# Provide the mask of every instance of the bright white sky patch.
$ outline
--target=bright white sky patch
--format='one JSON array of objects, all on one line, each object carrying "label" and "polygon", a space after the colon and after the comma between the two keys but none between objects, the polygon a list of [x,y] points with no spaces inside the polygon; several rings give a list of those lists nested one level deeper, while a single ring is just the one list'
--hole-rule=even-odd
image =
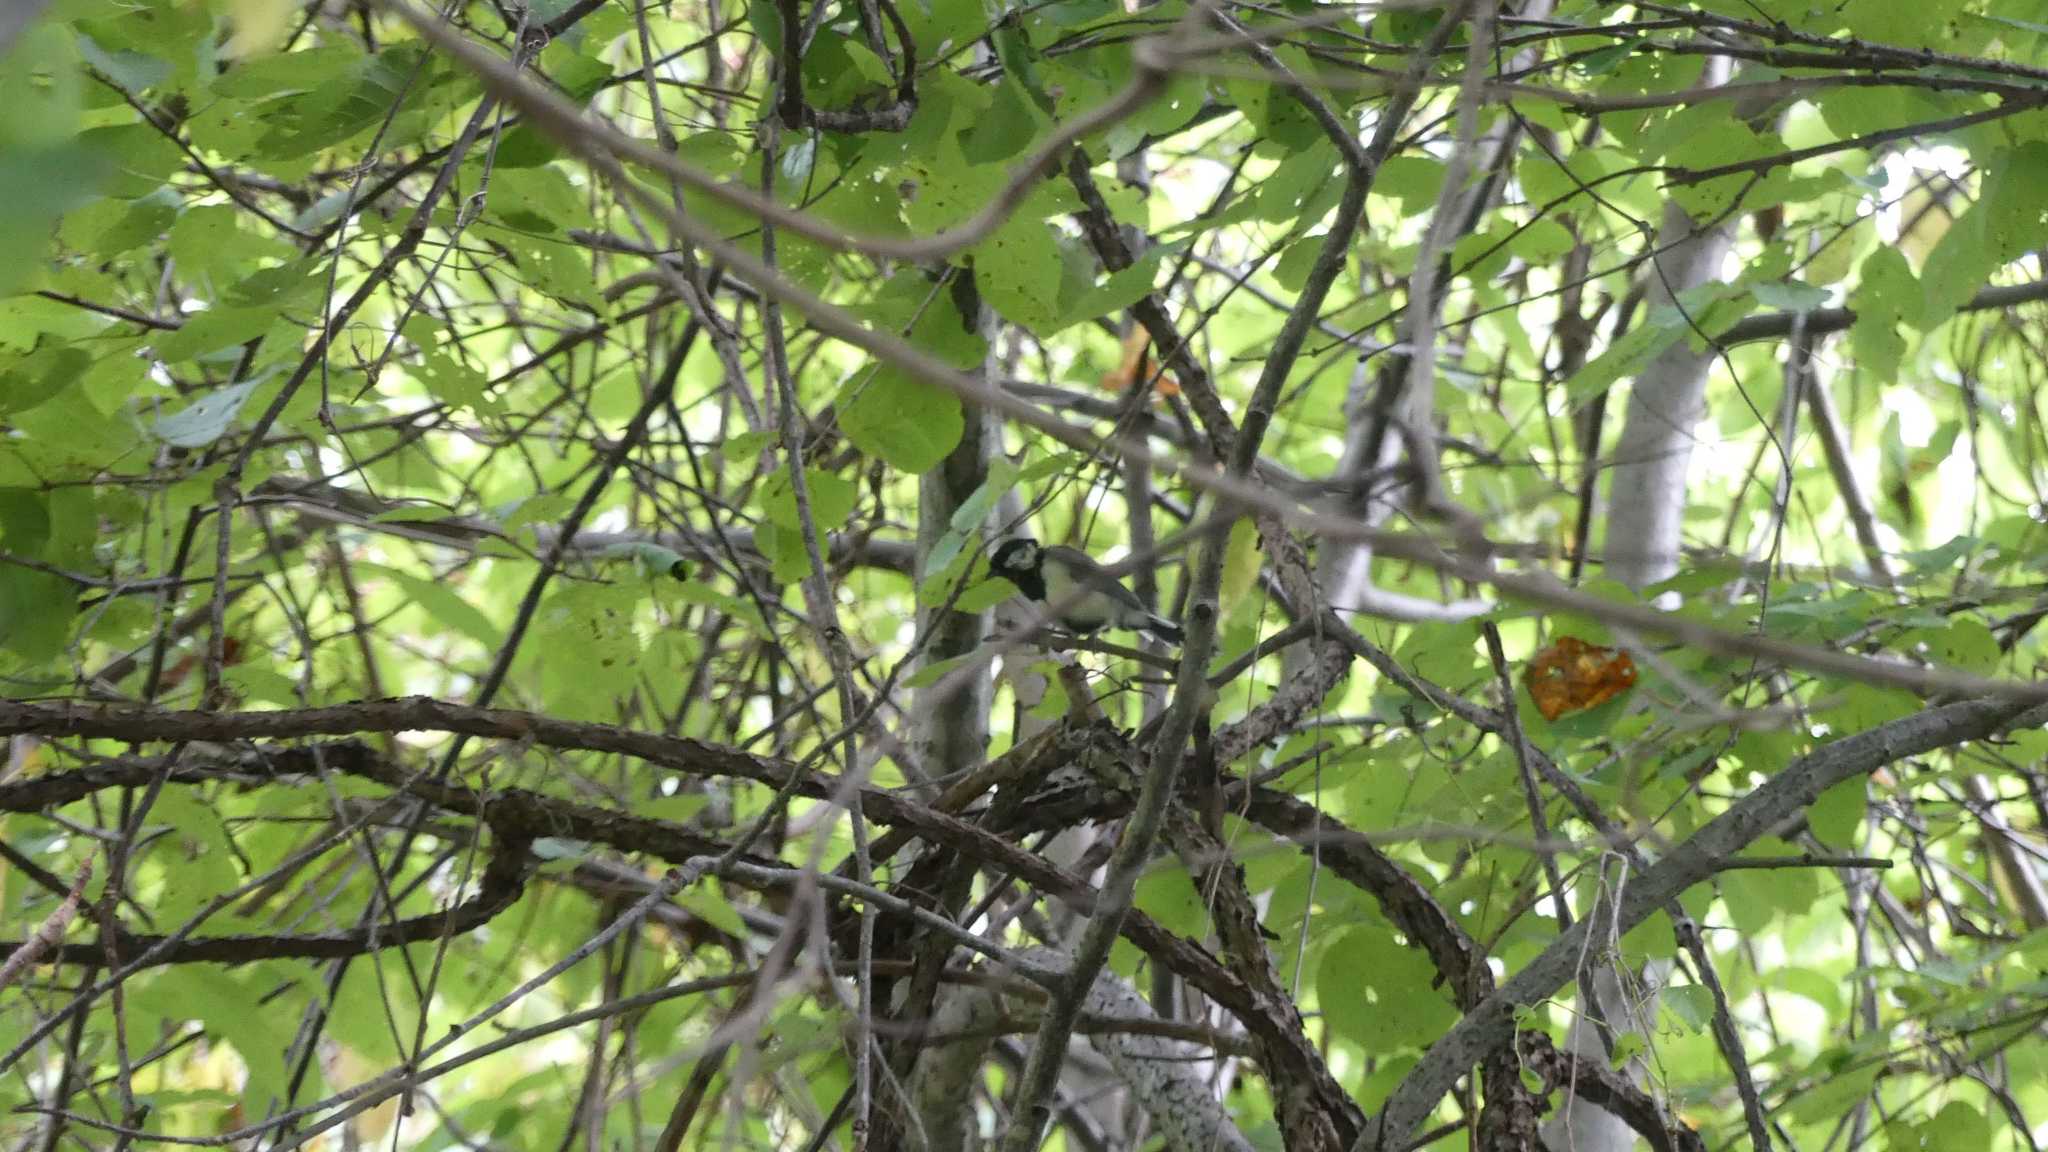
[{"label": "bright white sky patch", "polygon": [[1940,172],[1953,179],[1962,180],[1971,168],[1967,153],[1950,146],[1920,147],[1886,155],[1881,162],[1887,181],[1881,205],[1872,197],[1865,197],[1861,210],[1866,215],[1874,214],[1879,236],[1888,244],[1898,240],[1906,209],[1905,191],[1930,173]]}]

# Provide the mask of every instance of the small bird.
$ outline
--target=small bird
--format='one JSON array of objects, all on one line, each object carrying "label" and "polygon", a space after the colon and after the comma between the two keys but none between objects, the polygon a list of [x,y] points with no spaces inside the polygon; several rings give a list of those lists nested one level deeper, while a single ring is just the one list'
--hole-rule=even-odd
[{"label": "small bird", "polygon": [[1029,599],[1056,607],[1055,623],[1076,634],[1089,634],[1108,626],[1144,631],[1167,643],[1178,644],[1184,639],[1181,628],[1146,609],[1140,599],[1085,552],[1062,546],[1044,547],[1028,536],[1005,540],[992,555],[991,571],[1011,582]]}]

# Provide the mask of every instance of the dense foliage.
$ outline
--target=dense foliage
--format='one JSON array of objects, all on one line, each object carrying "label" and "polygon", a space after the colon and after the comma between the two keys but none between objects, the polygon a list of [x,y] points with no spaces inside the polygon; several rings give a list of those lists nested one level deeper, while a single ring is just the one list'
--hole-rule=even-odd
[{"label": "dense foliage", "polygon": [[[473,1149],[1004,1148],[1477,1148],[2036,1149],[2048,1135],[2048,690],[2039,685],[2048,191],[2048,24],[2020,0],[1478,0],[1350,5],[1240,0],[575,0],[58,1],[0,13],[0,729],[12,737],[0,794],[0,1129],[10,1146]],[[1184,645],[1051,631],[985,557],[1021,533],[1089,550],[1188,634]]]}]

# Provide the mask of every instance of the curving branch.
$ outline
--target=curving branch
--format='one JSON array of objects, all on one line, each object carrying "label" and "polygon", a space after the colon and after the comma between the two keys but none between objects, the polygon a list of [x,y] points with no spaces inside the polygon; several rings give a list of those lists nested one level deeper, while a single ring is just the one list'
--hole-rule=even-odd
[{"label": "curving branch", "polygon": [[[474,896],[447,909],[384,923],[369,915],[358,928],[326,933],[239,934],[218,936],[180,937],[132,932],[118,924],[95,940],[58,944],[41,955],[53,961],[85,965],[116,964],[128,970],[189,963],[240,964],[273,959],[340,960],[424,941],[461,936],[483,926],[517,902],[526,889],[529,838],[500,836],[494,846]],[[0,941],[0,960],[38,945],[34,939],[20,942]]]},{"label": "curving branch", "polygon": [[1415,877],[1362,835],[1302,800],[1282,792],[1245,785],[1241,780],[1226,790],[1226,802],[1250,820],[1316,854],[1322,863],[1340,878],[1375,898],[1390,922],[1425,950],[1461,1008],[1472,1009],[1493,989],[1483,950]]},{"label": "curving branch", "polygon": [[[0,702],[0,735],[24,732],[148,743],[406,731],[460,731],[572,750],[612,752],[683,771],[727,774],[777,785],[787,781],[787,763],[692,741],[600,725],[572,724],[521,713],[410,699],[271,713],[150,712],[144,709]],[[380,759],[368,746],[352,741],[306,748],[262,748],[235,758],[233,768],[256,777],[303,775],[323,767],[370,778],[450,811],[477,817],[501,832],[531,829],[534,837],[567,837],[648,854],[677,865],[721,853],[725,847],[672,822],[563,801],[521,789],[476,789],[415,774]],[[866,818],[895,825],[1004,872],[1085,915],[1096,911],[1102,896],[1095,886],[1037,855],[971,823],[893,793],[869,787],[857,792]],[[1209,953],[1136,910],[1128,910],[1118,926],[1123,937],[1239,1019],[1252,1037],[1307,1061],[1316,1059],[1306,1040],[1266,1016],[1258,998]],[[29,811],[68,802],[101,789],[148,784],[165,766],[160,758],[131,758],[0,787],[0,810]],[[841,785],[832,777],[807,776],[797,782],[795,794],[822,799]],[[219,777],[174,768],[167,783],[195,783]],[[168,729],[151,730],[150,719],[170,721]]]},{"label": "curving branch", "polygon": [[1517,1009],[1539,1003],[1572,980],[1597,923],[1601,932],[1625,933],[1696,884],[1710,878],[1727,858],[1800,814],[1830,787],[1907,757],[1994,735],[2008,729],[2048,724],[2048,706],[2031,707],[2005,700],[1972,700],[1926,710],[1838,740],[1799,759],[1705,825],[1627,887],[1620,905],[1580,920],[1432,1045],[1392,1093],[1385,1108],[1353,1146],[1353,1152],[1400,1150],[1467,1068],[1513,1038]]},{"label": "curving branch", "polygon": [[1644,1138],[1655,1152],[1706,1152],[1706,1144],[1698,1132],[1682,1123],[1669,1122],[1657,1101],[1630,1083],[1625,1076],[1597,1062],[1584,1061],[1559,1051],[1546,1034],[1525,1031],[1515,1035],[1514,1052],[1520,1063],[1542,1081],[1546,1094],[1563,1090],[1622,1119],[1633,1131]]},{"label": "curving branch", "polygon": [[[1206,1081],[1196,1072],[1205,1053],[1197,1046],[1182,1040],[1134,1032],[1087,1032],[1090,1042],[1150,1116],[1169,1148],[1177,1152],[1251,1152],[1253,1145],[1231,1119]],[[1084,1011],[1088,1016],[1124,1020],[1158,1020],[1152,1008],[1124,979],[1103,971],[1084,998]],[[1026,949],[1022,958],[1048,964],[1064,959],[1051,949]]]}]

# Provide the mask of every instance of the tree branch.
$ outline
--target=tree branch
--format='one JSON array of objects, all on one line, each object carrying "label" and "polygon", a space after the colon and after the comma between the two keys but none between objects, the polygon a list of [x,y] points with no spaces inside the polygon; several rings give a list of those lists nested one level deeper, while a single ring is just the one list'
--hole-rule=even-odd
[{"label": "tree branch", "polygon": [[1353,1152],[1387,1152],[1401,1148],[1468,1067],[1513,1036],[1517,1008],[1538,1004],[1570,980],[1597,922],[1605,932],[1624,933],[1718,869],[1718,864],[1802,811],[1830,787],[1906,757],[1996,734],[2007,729],[2048,723],[2048,709],[2001,700],[1975,700],[1929,709],[1844,738],[1804,756],[1715,818],[1628,886],[1619,909],[1603,910],[1571,927],[1436,1042],[1394,1090],[1385,1109],[1353,1147]]}]

